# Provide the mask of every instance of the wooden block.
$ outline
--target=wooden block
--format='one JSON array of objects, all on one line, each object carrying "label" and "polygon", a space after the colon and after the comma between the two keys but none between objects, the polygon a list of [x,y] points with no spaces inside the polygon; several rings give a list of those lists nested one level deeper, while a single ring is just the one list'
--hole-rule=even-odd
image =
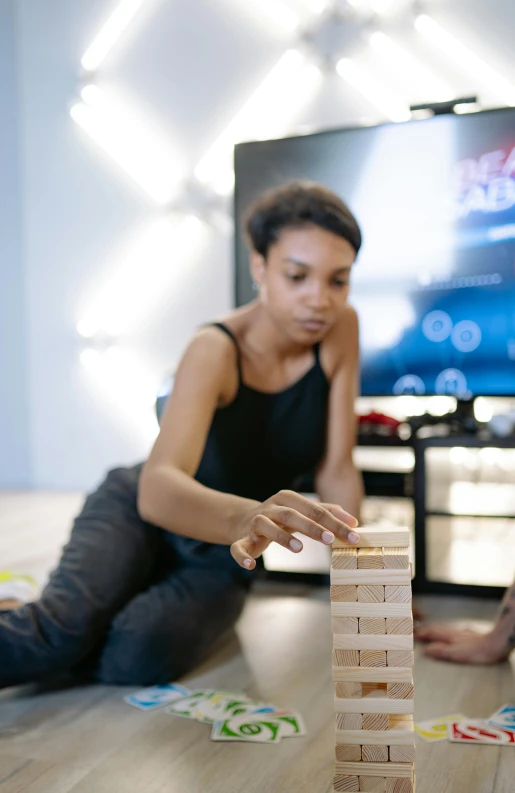
[{"label": "wooden block", "polygon": [[359,791],[359,780],[357,776],[335,775],[333,779],[333,791]]},{"label": "wooden block", "polygon": [[[334,710],[338,713],[348,713],[373,714],[377,713],[386,714],[394,714],[409,715],[414,713],[414,699],[398,700],[387,699],[389,697],[375,697],[371,696],[353,699],[351,698],[335,698],[334,703]],[[407,729],[404,724],[400,725],[402,729]]]},{"label": "wooden block", "polygon": [[362,729],[367,730],[385,730],[389,729],[389,719],[388,714],[382,713],[366,713],[362,715]]},{"label": "wooden block", "polygon": [[[409,635],[413,633],[413,619],[411,618],[386,618],[386,633],[391,634]],[[351,633],[355,631],[347,631]]]},{"label": "wooden block", "polygon": [[357,666],[356,667],[334,666],[332,672],[334,682],[355,682],[372,683],[395,682],[400,682],[413,683],[412,668],[404,667],[396,667],[390,666],[377,668]]},{"label": "wooden block", "polygon": [[365,793],[384,793],[386,786],[386,777],[380,777],[364,776],[359,778],[359,790]]},{"label": "wooden block", "polygon": [[414,699],[414,685],[407,683],[388,683],[387,686],[387,694],[389,698],[394,699]]},{"label": "wooden block", "polygon": [[345,616],[354,617],[408,618],[412,618],[411,604],[403,603],[331,603],[331,615],[334,617],[341,617]]},{"label": "wooden block", "polygon": [[398,714],[389,714],[389,728],[394,730],[403,729],[409,731],[414,731],[414,715]]},{"label": "wooden block", "polygon": [[359,650],[352,650],[334,649],[332,656],[332,662],[333,666],[352,667],[359,666]]},{"label": "wooden block", "polygon": [[372,763],[383,763],[388,761],[388,747],[376,745],[362,745],[362,761]]},{"label": "wooden block", "polygon": [[409,557],[408,548],[391,547],[389,548],[383,548],[383,553],[384,569],[409,569],[410,562]]},{"label": "wooden block", "polygon": [[361,603],[379,603],[384,602],[385,596],[385,587],[377,585],[361,585],[357,587],[357,600]]},{"label": "wooden block", "polygon": [[336,730],[337,743],[357,744],[362,745],[380,745],[386,748],[391,745],[415,745],[415,733],[407,730],[365,730]]},{"label": "wooden block", "polygon": [[413,667],[414,663],[414,655],[413,651],[405,650],[391,650],[387,652],[387,665],[397,667]]},{"label": "wooden block", "polygon": [[393,603],[407,603],[411,602],[412,594],[411,586],[402,585],[400,586],[385,585],[385,601]]},{"label": "wooden block", "polygon": [[384,569],[382,548],[359,548],[357,551],[357,569]]},{"label": "wooden block", "polygon": [[333,602],[357,602],[357,585],[330,585],[330,600]]},{"label": "wooden block", "polygon": [[332,569],[330,571],[330,580],[331,584],[370,584],[395,585],[411,586],[411,575],[410,570],[359,569],[353,570]]},{"label": "wooden block", "polygon": [[359,617],[358,632],[367,635],[378,635],[386,633],[386,618],[366,617]]},{"label": "wooden block", "polygon": [[346,547],[347,548],[335,549],[333,547],[331,562],[331,569],[337,569],[353,570],[357,569],[357,549]]},{"label": "wooden block", "polygon": [[[363,650],[359,652],[359,665],[366,667],[383,667],[387,665],[387,651],[381,650]],[[389,651],[392,652],[407,652],[403,650],[398,651]]]},{"label": "wooden block", "polygon": [[409,650],[413,648],[413,635],[369,635],[357,633],[359,634],[333,634],[333,645],[334,649],[361,650]]},{"label": "wooden block", "polygon": [[358,633],[359,627],[359,619],[356,617],[332,617],[332,633],[347,634],[353,634]]},{"label": "wooden block", "polygon": [[344,699],[349,698],[357,699],[362,697],[362,691],[363,687],[361,683],[357,682],[337,682],[335,685],[335,697]]},{"label": "wooden block", "polygon": [[412,779],[402,778],[391,778],[386,781],[385,793],[413,793],[414,789],[413,783]]},{"label": "wooden block", "polygon": [[[378,526],[360,526],[356,530],[360,537],[359,542],[353,547],[357,548],[370,547],[380,547],[384,548],[389,547],[408,547],[410,543],[410,532],[408,528],[404,527],[398,527],[386,529]],[[332,545],[332,548],[349,548],[348,544],[336,538]]]},{"label": "wooden block", "polygon": [[[341,744],[337,743],[335,749],[335,756],[336,762],[361,762],[361,747],[358,745]],[[395,748],[401,748],[400,746]]]},{"label": "wooden block", "polygon": [[356,763],[350,762],[338,762],[335,767],[336,773],[341,774],[369,776],[383,776],[389,778],[406,778],[411,779],[413,775],[413,767],[411,763],[369,762]]},{"label": "wooden block", "polygon": [[364,682],[362,685],[362,697],[380,697],[384,698],[386,696],[387,688],[388,683],[382,682]]},{"label": "wooden block", "polygon": [[389,760],[392,762],[403,762],[410,763],[415,761],[416,757],[416,746],[389,746]]},{"label": "wooden block", "polygon": [[335,725],[337,730],[362,730],[362,726],[363,718],[361,713],[341,713],[337,712],[335,715]]}]

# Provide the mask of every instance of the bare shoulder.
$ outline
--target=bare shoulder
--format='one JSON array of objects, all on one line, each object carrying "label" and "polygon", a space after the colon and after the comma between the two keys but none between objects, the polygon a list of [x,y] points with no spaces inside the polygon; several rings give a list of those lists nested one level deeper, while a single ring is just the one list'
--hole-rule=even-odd
[{"label": "bare shoulder", "polygon": [[322,341],[320,354],[322,365],[330,380],[339,368],[346,365],[357,365],[359,338],[359,332],[358,317],[355,309],[348,304],[341,316]]},{"label": "bare shoulder", "polygon": [[174,389],[191,381],[198,387],[216,387],[222,403],[225,397],[231,395],[237,385],[237,369],[236,360],[237,356],[234,343],[228,335],[215,326],[209,326],[199,330],[191,339],[184,352],[178,367],[174,382]]}]

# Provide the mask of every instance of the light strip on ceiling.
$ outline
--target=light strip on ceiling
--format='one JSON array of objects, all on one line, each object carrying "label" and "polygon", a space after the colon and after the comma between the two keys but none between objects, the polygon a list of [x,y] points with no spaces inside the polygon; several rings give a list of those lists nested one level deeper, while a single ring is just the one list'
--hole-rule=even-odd
[{"label": "light strip on ceiling", "polygon": [[143,120],[141,115],[99,87],[89,84],[81,92],[82,102],[76,103],[70,110],[71,118],[87,132],[90,137],[156,202],[163,205],[170,201],[184,175],[184,167],[164,139]]},{"label": "light strip on ceiling", "polygon": [[200,161],[195,169],[195,175],[200,182],[210,186],[220,194],[229,194],[234,184],[233,163],[232,164],[234,144],[247,140],[262,140],[283,135],[289,131],[292,120],[302,107],[311,97],[322,81],[322,72],[302,54],[297,50],[288,50],[280,59],[263,81]]},{"label": "light strip on ceiling", "polygon": [[164,217],[153,221],[145,229],[128,242],[127,246],[114,266],[112,274],[100,288],[98,298],[87,308],[77,326],[78,333],[87,339],[99,334],[114,338],[134,332],[145,320],[161,301],[167,299],[173,304],[185,283],[194,277],[194,267],[206,242],[207,226],[195,216],[189,216],[179,221]]},{"label": "light strip on ceiling", "polygon": [[438,23],[427,15],[419,15],[415,21],[415,29],[423,36],[425,40],[457,66],[463,72],[484,86],[494,96],[506,106],[515,106],[515,86],[457,38]]},{"label": "light strip on ceiling", "polygon": [[453,99],[456,95],[455,90],[436,75],[418,59],[382,32],[377,31],[370,35],[370,46],[389,70],[395,75],[396,79],[410,85],[412,91],[424,101],[441,102]]},{"label": "light strip on ceiling", "polygon": [[118,417],[122,416],[129,424],[131,433],[139,434],[144,442],[150,444],[154,441],[159,429],[155,412],[155,400],[159,383],[157,375],[136,352],[118,345],[114,345],[103,351],[91,348],[84,349],[80,354],[80,363],[102,394],[112,405]]},{"label": "light strip on ceiling", "polygon": [[397,122],[407,121],[411,116],[408,105],[403,98],[392,92],[388,84],[384,83],[362,65],[350,59],[341,59],[338,63],[336,69],[338,74],[356,90],[360,93],[377,109],[391,120]]},{"label": "light strip on ceiling", "polygon": [[81,59],[81,65],[88,71],[95,71],[103,61],[114,46],[146,0],[122,0],[102,27],[93,41]]}]

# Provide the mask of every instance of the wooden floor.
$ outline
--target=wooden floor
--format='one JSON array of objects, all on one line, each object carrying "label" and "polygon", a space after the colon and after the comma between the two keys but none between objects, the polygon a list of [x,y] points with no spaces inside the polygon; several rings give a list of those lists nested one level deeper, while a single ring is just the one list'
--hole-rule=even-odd
[{"label": "wooden floor", "polygon": [[[132,689],[96,686],[46,689],[30,686],[0,692],[0,793],[242,793],[330,793],[334,744],[331,672],[331,634],[327,588],[269,584],[260,587],[250,598],[235,633],[224,639],[209,660],[183,681],[190,687],[212,687],[244,692],[259,699],[299,710],[305,717],[308,733],[305,737],[286,740],[275,746],[211,743],[208,726],[159,712],[139,712],[122,702],[123,694]],[[70,516],[80,500],[78,496],[25,496],[0,494],[0,566],[25,567],[41,579],[54,563]],[[417,650],[416,671],[416,720],[459,712],[471,717],[486,717],[503,704],[515,702],[514,676],[511,666],[464,668],[427,660]],[[474,747],[419,741],[417,765],[417,793],[512,793],[515,789],[515,749],[484,746]],[[492,602],[429,597],[419,602],[434,617],[489,619],[496,607]]]}]

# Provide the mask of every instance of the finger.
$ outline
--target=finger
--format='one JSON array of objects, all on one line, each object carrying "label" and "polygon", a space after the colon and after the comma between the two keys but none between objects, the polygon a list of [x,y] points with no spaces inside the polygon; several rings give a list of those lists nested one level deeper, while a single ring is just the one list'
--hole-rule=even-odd
[{"label": "finger", "polygon": [[231,555],[239,565],[239,566],[249,570],[255,569],[256,565],[255,559],[248,553],[243,540],[239,540],[231,545],[230,550]]},{"label": "finger", "polygon": [[435,642],[430,644],[425,648],[424,653],[427,656],[440,660],[451,661],[457,663],[467,663],[469,660],[467,652],[463,650],[463,648],[458,645],[453,645],[440,642]]},{"label": "finger", "polygon": [[345,511],[338,505],[322,503],[322,505],[331,514],[344,524],[345,529],[343,534],[337,534],[338,538],[344,541],[354,544],[358,543],[360,538],[359,534],[352,530],[358,526],[358,522],[356,518]]},{"label": "finger", "polygon": [[[268,509],[278,508],[283,511],[281,516],[276,510],[272,519],[285,526],[290,530],[299,531],[327,544],[332,544],[335,536],[344,541],[354,544],[359,541],[359,535],[352,531],[352,529],[336,517],[319,502],[314,502],[293,491],[281,491],[269,501]],[[313,533],[313,523],[319,529]],[[300,524],[297,515],[300,515],[302,519]],[[323,536],[324,529],[328,534]]]},{"label": "finger", "polygon": [[337,504],[327,503],[321,502],[324,507],[332,514],[338,519],[346,524],[352,528],[356,528],[359,524],[359,520],[351,514],[345,511],[341,506]]},{"label": "finger", "polygon": [[456,634],[456,630],[446,628],[437,626],[428,626],[424,628],[418,628],[415,632],[417,639],[421,641],[432,642],[443,642],[448,643],[452,641]]},{"label": "finger", "polygon": [[294,552],[299,552],[303,547],[301,541],[295,537],[292,537],[291,534],[271,519],[263,514],[259,514],[252,520],[251,527],[251,531],[249,535],[252,539],[252,534],[265,538],[269,541],[273,541]]},{"label": "finger", "polygon": [[284,527],[289,533],[294,532],[298,532],[324,544],[331,545],[335,538],[335,535],[316,522],[292,508],[272,504],[265,508],[266,517],[279,526]]}]

